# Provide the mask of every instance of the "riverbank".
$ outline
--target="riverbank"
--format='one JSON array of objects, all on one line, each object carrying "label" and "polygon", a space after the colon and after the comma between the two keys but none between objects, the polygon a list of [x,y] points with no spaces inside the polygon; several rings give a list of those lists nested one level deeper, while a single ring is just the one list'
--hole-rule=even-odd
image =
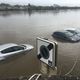
[{"label": "riverbank", "polygon": [[14,5],[3,3],[1,3],[0,6],[0,11],[17,11],[18,10],[19,11],[24,10],[25,11],[38,10],[62,10],[71,9],[69,10],[74,9],[80,9],[80,6],[62,6],[55,4],[54,4],[50,6],[40,6],[28,4],[26,5],[17,5],[19,4]]}]

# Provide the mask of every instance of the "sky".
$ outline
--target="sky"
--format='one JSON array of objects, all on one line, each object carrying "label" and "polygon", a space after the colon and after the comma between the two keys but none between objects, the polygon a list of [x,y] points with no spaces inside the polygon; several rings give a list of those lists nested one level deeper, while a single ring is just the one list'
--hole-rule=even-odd
[{"label": "sky", "polygon": [[22,4],[20,5],[24,4],[28,4],[29,3],[35,5],[51,5],[56,4],[61,5],[65,6],[63,5],[74,6],[80,6],[80,0],[0,0],[0,3],[4,3],[15,4]]}]

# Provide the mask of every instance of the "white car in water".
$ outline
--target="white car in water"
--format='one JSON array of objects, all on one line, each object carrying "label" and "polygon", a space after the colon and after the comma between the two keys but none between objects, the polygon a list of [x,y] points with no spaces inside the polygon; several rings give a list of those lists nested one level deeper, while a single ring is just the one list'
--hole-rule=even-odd
[{"label": "white car in water", "polygon": [[12,43],[10,43],[6,44],[0,45],[0,60],[3,60],[10,56],[21,53],[28,52],[34,48],[32,45],[26,44],[22,44],[20,45]]}]

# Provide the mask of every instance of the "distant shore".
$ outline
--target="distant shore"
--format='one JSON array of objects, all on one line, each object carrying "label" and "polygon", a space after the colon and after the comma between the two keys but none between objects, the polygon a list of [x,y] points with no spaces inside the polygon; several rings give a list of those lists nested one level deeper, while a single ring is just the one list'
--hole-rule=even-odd
[{"label": "distant shore", "polygon": [[1,3],[0,6],[0,11],[12,11],[16,10],[21,11],[22,10],[26,11],[37,10],[58,10],[63,9],[61,10],[70,9],[80,9],[80,7],[78,6],[71,7],[69,6],[62,6],[55,4],[52,6],[53,5],[49,6],[38,6],[29,4],[25,5],[12,5],[4,3]]}]

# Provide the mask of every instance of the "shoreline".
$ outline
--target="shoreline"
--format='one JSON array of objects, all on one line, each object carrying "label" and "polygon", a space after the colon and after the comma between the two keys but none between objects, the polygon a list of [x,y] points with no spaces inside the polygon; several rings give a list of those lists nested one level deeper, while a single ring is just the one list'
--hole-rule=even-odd
[{"label": "shoreline", "polygon": [[18,5],[20,4],[13,5],[5,3],[1,3],[0,6],[0,11],[16,11],[16,10],[20,11],[24,11],[24,10],[28,11],[37,10],[35,11],[40,10],[66,10],[70,9],[68,10],[76,9],[80,9],[80,6],[63,6],[56,4],[51,5],[49,6],[45,6],[33,5],[29,3],[26,5]]},{"label": "shoreline", "polygon": [[62,10],[80,10],[80,8],[56,8],[54,9],[28,9],[30,10],[24,9],[0,9],[0,11],[29,11],[27,12],[34,11],[49,11]]}]

